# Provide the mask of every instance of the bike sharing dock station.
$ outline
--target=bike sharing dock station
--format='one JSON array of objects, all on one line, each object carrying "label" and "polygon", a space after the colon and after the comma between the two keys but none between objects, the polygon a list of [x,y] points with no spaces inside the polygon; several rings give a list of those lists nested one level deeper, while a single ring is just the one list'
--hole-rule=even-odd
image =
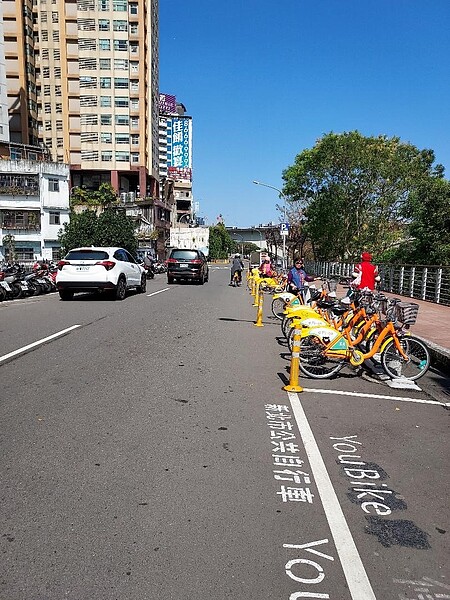
[{"label": "bike sharing dock station", "polygon": [[322,290],[317,290],[313,285],[309,289],[310,300],[305,305],[298,297],[284,291],[283,278],[262,278],[256,268],[247,273],[247,285],[257,310],[255,326],[263,327],[264,294],[269,292],[272,296],[272,314],[281,321],[282,330],[291,352],[289,385],[283,388],[289,392],[300,392],[304,390],[299,383],[300,372],[312,379],[328,379],[334,376],[346,365],[355,368],[362,377],[399,390],[422,391],[416,381],[426,373],[431,363],[430,352],[423,340],[410,334],[409,327],[415,323],[420,305],[412,302],[404,302],[373,293],[362,294],[357,307],[348,297],[339,301],[336,297],[336,285],[326,279]]}]

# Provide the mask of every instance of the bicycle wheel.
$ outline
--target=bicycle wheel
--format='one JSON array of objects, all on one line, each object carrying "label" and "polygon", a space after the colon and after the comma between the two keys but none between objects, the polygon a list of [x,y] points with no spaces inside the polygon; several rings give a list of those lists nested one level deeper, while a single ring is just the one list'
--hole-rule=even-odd
[{"label": "bicycle wheel", "polygon": [[284,316],[283,312],[285,307],[285,301],[281,298],[274,298],[272,301],[272,307],[271,305],[272,313],[277,319],[282,320]]},{"label": "bicycle wheel", "polygon": [[292,324],[292,318],[287,316],[288,315],[284,315],[282,321],[281,327],[283,335],[287,338],[287,336]]},{"label": "bicycle wheel", "polygon": [[319,379],[325,379],[333,377],[341,370],[347,360],[341,357],[337,358],[327,357],[324,353],[324,346],[321,340],[316,335],[309,335],[301,340],[300,351],[300,359],[299,366],[301,371],[310,378]]},{"label": "bicycle wheel", "polygon": [[430,354],[425,344],[420,340],[412,336],[408,336],[399,340],[403,350],[408,357],[406,361],[397,349],[393,339],[388,343],[381,356],[381,363],[384,370],[390,377],[395,379],[402,377],[413,381],[418,379],[426,373],[430,366]]}]

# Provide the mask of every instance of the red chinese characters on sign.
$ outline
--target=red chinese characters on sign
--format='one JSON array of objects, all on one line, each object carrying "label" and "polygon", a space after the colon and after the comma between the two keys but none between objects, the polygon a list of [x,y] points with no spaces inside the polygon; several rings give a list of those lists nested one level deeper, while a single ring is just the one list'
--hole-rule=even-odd
[{"label": "red chinese characters on sign", "polygon": [[174,180],[178,180],[192,181],[192,169],[190,168],[172,167],[168,167],[168,177]]}]

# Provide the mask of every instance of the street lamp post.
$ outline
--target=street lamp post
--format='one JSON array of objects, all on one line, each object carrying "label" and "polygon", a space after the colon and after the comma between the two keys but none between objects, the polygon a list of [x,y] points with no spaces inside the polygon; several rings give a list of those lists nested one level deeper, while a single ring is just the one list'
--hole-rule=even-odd
[{"label": "street lamp post", "polygon": [[[259,185],[270,188],[278,192],[280,196],[283,200],[283,222],[286,223],[286,198],[282,191],[278,188],[274,186],[261,182],[254,180],[253,181],[254,184]],[[282,235],[283,241],[283,270],[286,270],[287,266],[286,255],[286,234]]]},{"label": "street lamp post", "polygon": [[256,231],[259,234],[260,238],[260,250],[262,250],[263,242],[263,237],[261,231],[256,227],[252,227],[252,230]]}]

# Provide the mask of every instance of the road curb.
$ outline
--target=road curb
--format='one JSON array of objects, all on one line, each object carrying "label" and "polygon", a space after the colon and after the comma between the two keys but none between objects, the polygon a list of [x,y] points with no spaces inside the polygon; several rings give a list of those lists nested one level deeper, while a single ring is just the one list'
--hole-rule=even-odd
[{"label": "road curb", "polygon": [[416,337],[425,343],[429,349],[431,357],[431,362],[432,366],[443,372],[445,375],[450,376],[450,351],[443,347],[420,336],[416,335]]}]

